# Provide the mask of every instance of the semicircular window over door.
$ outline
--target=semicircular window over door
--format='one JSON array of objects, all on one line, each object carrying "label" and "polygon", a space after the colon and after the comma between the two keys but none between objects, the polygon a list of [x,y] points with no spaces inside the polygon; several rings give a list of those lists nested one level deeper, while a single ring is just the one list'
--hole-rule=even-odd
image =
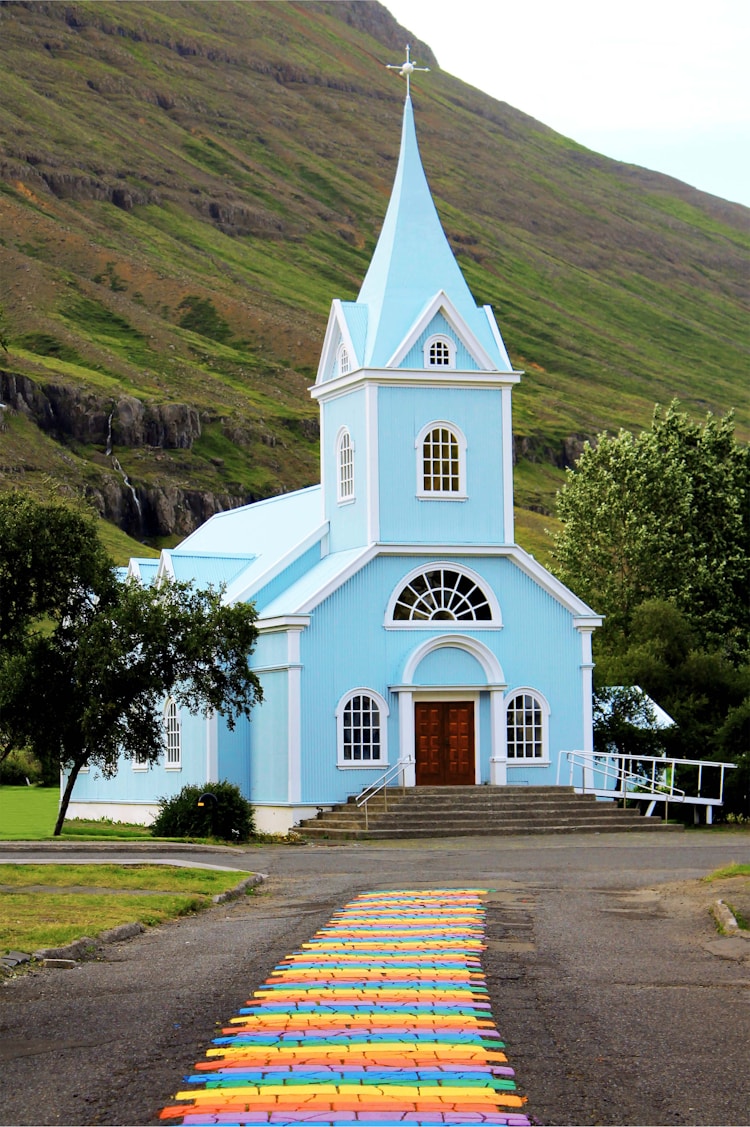
[{"label": "semicircular window over door", "polygon": [[493,620],[493,610],[490,602],[482,587],[463,571],[446,567],[436,567],[424,571],[410,578],[399,594],[393,607],[392,621],[403,622],[454,621],[458,622],[489,621]]}]

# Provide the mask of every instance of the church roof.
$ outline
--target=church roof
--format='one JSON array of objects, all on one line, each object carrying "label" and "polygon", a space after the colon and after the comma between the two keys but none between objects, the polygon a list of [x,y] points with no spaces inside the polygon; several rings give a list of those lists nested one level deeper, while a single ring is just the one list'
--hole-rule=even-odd
[{"label": "church roof", "polygon": [[[486,310],[477,306],[447,240],[432,198],[419,154],[411,98],[407,97],[404,112],[399,161],[389,204],[378,242],[355,306],[367,306],[367,330],[364,354],[358,352],[360,362],[367,368],[382,368],[387,365],[421,314],[442,290],[498,370],[508,370],[510,366],[504,348],[500,348]],[[352,315],[352,303],[346,303],[345,315],[354,338],[362,331]]]}]

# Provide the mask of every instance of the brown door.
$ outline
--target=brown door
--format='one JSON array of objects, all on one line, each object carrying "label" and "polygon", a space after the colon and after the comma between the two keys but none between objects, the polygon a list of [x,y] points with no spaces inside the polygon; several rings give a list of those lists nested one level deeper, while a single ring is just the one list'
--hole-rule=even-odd
[{"label": "brown door", "polygon": [[416,785],[473,785],[475,780],[474,715],[474,702],[416,702],[415,707]]}]

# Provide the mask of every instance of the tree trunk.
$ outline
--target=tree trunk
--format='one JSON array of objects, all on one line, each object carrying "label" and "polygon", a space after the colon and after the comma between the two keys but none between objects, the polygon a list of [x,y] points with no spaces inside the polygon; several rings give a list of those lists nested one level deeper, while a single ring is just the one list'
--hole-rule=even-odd
[{"label": "tree trunk", "polygon": [[85,760],[75,760],[71,770],[61,800],[57,819],[53,833],[53,836],[60,836],[74,786],[81,768],[85,765]]}]

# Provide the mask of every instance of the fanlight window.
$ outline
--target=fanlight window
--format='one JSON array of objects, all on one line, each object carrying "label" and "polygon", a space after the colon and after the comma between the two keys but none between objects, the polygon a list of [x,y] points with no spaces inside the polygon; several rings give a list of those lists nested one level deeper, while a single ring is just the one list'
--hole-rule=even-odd
[{"label": "fanlight window", "polygon": [[507,706],[507,751],[508,759],[540,759],[544,757],[544,719],[542,707],[537,699],[529,693],[519,693],[510,700]]},{"label": "fanlight window", "polygon": [[179,713],[175,700],[171,698],[167,701],[164,711],[164,723],[166,755],[166,768],[177,768],[181,766],[181,729]]},{"label": "fanlight window", "polygon": [[338,502],[354,499],[354,449],[349,432],[345,427],[339,434],[337,446],[338,478]]},{"label": "fanlight window", "polygon": [[473,579],[460,571],[440,567],[420,573],[409,581],[398,596],[393,611],[393,620],[422,622],[429,621],[492,621],[492,608],[483,590]]},{"label": "fanlight window", "polygon": [[461,463],[459,443],[455,433],[447,427],[437,427],[429,432],[424,439],[422,451],[423,459],[423,492],[458,493],[461,488]]},{"label": "fanlight window", "polygon": [[341,759],[345,764],[357,762],[370,763],[381,761],[381,714],[379,705],[374,697],[362,692],[353,696],[348,700],[343,709],[340,753]]},{"label": "fanlight window", "polygon": [[454,367],[455,361],[455,345],[448,337],[436,336],[426,340],[424,347],[424,361],[426,367]]}]

